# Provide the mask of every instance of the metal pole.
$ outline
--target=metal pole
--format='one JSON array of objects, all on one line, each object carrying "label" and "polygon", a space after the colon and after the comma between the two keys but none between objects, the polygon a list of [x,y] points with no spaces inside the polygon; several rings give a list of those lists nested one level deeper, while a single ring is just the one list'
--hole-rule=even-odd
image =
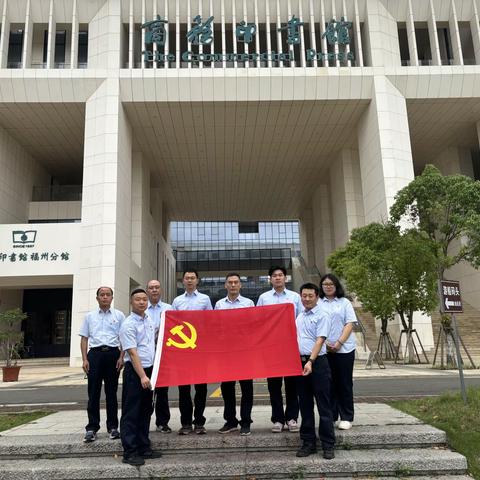
[{"label": "metal pole", "polygon": [[453,315],[452,313],[451,318],[453,326],[453,331],[455,347],[460,379],[461,391],[463,400],[465,405],[467,404],[467,399],[465,383],[463,369],[463,365],[461,357],[460,352],[458,337],[458,332],[456,320],[454,313]]}]

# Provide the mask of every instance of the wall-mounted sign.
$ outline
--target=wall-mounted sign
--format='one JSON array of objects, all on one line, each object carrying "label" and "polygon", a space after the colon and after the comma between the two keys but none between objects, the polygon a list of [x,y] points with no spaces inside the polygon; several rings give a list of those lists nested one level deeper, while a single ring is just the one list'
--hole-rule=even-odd
[{"label": "wall-mounted sign", "polygon": [[[238,53],[234,52],[222,53],[211,52],[207,53],[197,53],[190,50],[182,52],[181,57],[182,62],[242,62],[257,61],[288,62],[295,61],[293,47],[301,44],[301,29],[305,24],[293,14],[292,18],[278,28],[279,32],[286,31],[287,53],[273,51],[267,52]],[[142,28],[145,29],[145,44],[156,44],[157,51],[144,50],[142,53],[146,62],[158,62],[163,63],[176,61],[176,55],[172,53],[163,53],[159,50],[164,48],[167,37],[167,31],[165,26],[169,22],[158,15],[156,19],[142,24]],[[333,19],[326,25],[322,37],[329,46],[341,45],[345,46],[350,44],[350,31],[352,23],[346,21],[343,16],[340,21]],[[211,16],[204,21],[198,14],[193,20],[192,28],[186,34],[187,41],[193,45],[213,45],[213,31],[212,24],[215,17]],[[307,61],[318,60],[348,61],[354,60],[354,53],[349,51],[325,52],[310,48],[305,50],[305,57]],[[255,23],[242,21],[236,25],[235,36],[238,42],[248,44],[253,42],[257,33],[257,27]]]},{"label": "wall-mounted sign", "polygon": [[77,267],[79,255],[79,246],[80,224],[38,224],[16,225],[0,225],[0,276],[44,275],[65,274],[74,273]]}]

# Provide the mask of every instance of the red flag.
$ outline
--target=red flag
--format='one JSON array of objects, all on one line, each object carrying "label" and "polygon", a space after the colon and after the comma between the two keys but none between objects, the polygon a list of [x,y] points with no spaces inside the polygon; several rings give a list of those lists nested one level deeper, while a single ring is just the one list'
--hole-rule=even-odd
[{"label": "red flag", "polygon": [[194,384],[269,377],[301,375],[302,370],[298,348],[293,304],[287,303],[275,305],[257,307],[208,311],[166,311],[160,329],[151,384],[157,387]]}]

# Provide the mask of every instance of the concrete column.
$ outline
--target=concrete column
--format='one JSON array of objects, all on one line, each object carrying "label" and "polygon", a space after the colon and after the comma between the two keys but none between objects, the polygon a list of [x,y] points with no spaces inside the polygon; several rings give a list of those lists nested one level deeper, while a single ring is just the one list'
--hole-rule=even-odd
[{"label": "concrete column", "polygon": [[471,154],[469,149],[453,146],[443,150],[432,162],[441,172],[444,175],[449,175],[462,174],[473,178],[474,176]]},{"label": "concrete column", "polygon": [[97,13],[89,24],[89,33],[88,68],[98,68],[117,69],[121,68],[121,33],[122,29],[121,8],[121,3],[117,0],[106,0],[104,5]]},{"label": "concrete column", "polygon": [[79,29],[79,25],[77,11],[77,0],[73,0],[72,19],[71,43],[70,62],[70,68],[75,70],[78,66],[78,49]]},{"label": "concrete column", "polygon": [[25,25],[24,36],[23,41],[22,64],[22,68],[30,68],[31,64],[32,45],[33,39],[33,22],[31,14],[31,0],[27,0],[26,8]]},{"label": "concrete column", "polygon": [[53,0],[50,0],[49,15],[48,27],[47,48],[47,62],[46,68],[54,68],[55,49],[56,29],[55,15],[54,8],[54,4]]},{"label": "concrete column", "polygon": [[460,37],[458,25],[458,19],[457,17],[455,0],[451,0],[451,6],[449,20],[449,27],[451,40],[454,60],[454,65],[463,65],[463,56]]},{"label": "concrete column", "polygon": [[408,0],[408,6],[406,26],[408,41],[409,50],[410,58],[410,65],[415,66],[419,65],[417,44],[416,43],[416,38],[414,20],[412,5],[411,0]]},{"label": "concrete column", "polygon": [[350,149],[344,149],[339,155],[330,168],[330,181],[331,203],[333,210],[334,247],[337,248],[344,245],[348,240],[353,229],[364,225],[363,197],[358,152]]},{"label": "concrete column", "polygon": [[131,263],[132,147],[132,131],[120,100],[119,79],[107,79],[89,99],[86,106],[81,240],[79,273],[74,276],[74,291],[72,321],[71,365],[78,365],[80,360],[79,340],[77,334],[86,312],[95,307],[95,290],[102,285],[111,286],[114,290],[115,307],[128,314],[129,306],[130,273]]},{"label": "concrete column", "polygon": [[4,0],[2,12],[1,24],[0,41],[0,68],[7,68],[8,52],[9,41],[10,29],[10,22],[8,16],[8,0]]},{"label": "concrete column", "polygon": [[303,211],[302,215],[299,220],[300,243],[301,245],[301,254],[305,262],[307,267],[313,267],[315,263],[314,254],[313,220],[312,211],[311,207]]},{"label": "concrete column", "polygon": [[366,58],[366,64],[370,66],[388,66],[401,64],[400,51],[398,37],[397,21],[387,7],[386,3],[375,0],[365,0],[365,23],[364,28],[366,45],[364,51]]},{"label": "concrete column", "polygon": [[477,6],[476,0],[473,0],[473,12],[472,17],[470,21],[470,24],[475,56],[476,65],[480,65],[480,17],[479,10]]},{"label": "concrete column", "polygon": [[373,83],[372,101],[360,120],[358,130],[358,138],[360,165],[362,184],[365,224],[375,221],[386,220],[395,195],[398,191],[409,183],[414,177],[407,111],[405,99],[386,77],[376,76]]},{"label": "concrete column", "polygon": [[330,191],[328,184],[322,184],[316,190],[312,198],[313,235],[314,241],[314,246],[315,264],[320,273],[323,274],[329,270],[327,266],[327,259],[333,250],[333,231],[331,214]]},{"label": "concrete column", "polygon": [[433,65],[441,65],[441,58],[438,38],[438,34],[436,24],[436,18],[433,0],[430,0],[429,3],[428,26],[430,44],[432,55],[432,61]]}]

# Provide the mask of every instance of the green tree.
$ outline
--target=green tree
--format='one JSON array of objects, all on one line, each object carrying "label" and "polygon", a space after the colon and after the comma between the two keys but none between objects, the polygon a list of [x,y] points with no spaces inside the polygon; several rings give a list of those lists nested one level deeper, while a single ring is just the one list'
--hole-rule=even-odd
[{"label": "green tree", "polygon": [[[395,201],[390,210],[391,221],[400,224],[406,222],[410,222],[419,230],[428,236],[435,246],[436,267],[438,280],[444,279],[445,271],[461,262],[467,262],[477,269],[480,265],[480,182],[463,175],[443,176],[437,168],[428,164],[421,175],[416,178],[396,194]],[[454,344],[449,316],[442,315],[441,343],[446,339],[447,345],[446,354],[448,364],[456,365],[453,354]]]},{"label": "green tree", "polygon": [[406,220],[411,222],[416,228],[425,233],[436,246],[437,269],[438,279],[443,279],[445,271],[462,261],[466,261],[476,268],[480,267],[480,182],[462,175],[443,176],[437,168],[428,164],[421,175],[415,178],[412,182],[397,193],[394,203],[390,210],[391,221],[398,224]]},{"label": "green tree", "polygon": [[393,224],[373,223],[353,231],[350,239],[345,246],[335,251],[328,259],[328,266],[346,281],[349,290],[357,295],[365,308],[382,321],[382,331],[386,333],[388,321],[398,312],[403,328],[407,334],[409,357],[413,357],[414,346],[411,334],[413,327],[413,316],[415,311],[430,312],[436,303],[436,263],[434,245],[425,235],[414,229],[403,232]]}]

